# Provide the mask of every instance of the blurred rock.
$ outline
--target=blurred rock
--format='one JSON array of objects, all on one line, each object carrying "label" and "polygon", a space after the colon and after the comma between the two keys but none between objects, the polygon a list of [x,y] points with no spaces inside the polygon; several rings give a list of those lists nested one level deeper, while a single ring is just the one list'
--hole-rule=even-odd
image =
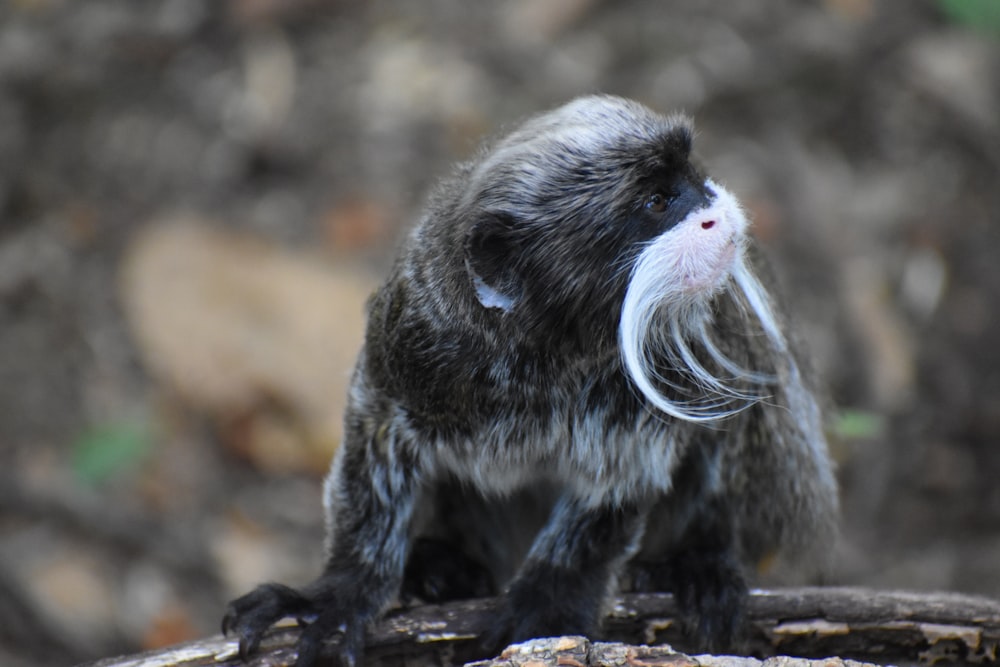
[{"label": "blurred rock", "polygon": [[243,594],[263,581],[283,581],[291,583],[301,583],[302,572],[310,571],[315,572],[320,565],[318,558],[321,553],[320,541],[313,542],[311,550],[303,550],[289,553],[287,542],[280,534],[270,531],[240,515],[230,515],[216,525],[210,536],[209,545],[214,561],[214,565],[221,576],[226,595],[232,597]]},{"label": "blurred rock", "polygon": [[232,120],[241,127],[236,132],[257,140],[271,138],[286,120],[290,112],[296,91],[296,79],[297,71],[294,53],[285,33],[277,29],[267,29],[261,28],[249,35],[244,45],[244,88],[241,103],[232,113],[237,117]]},{"label": "blurred rock", "polygon": [[916,248],[909,253],[906,259],[901,284],[901,297],[905,305],[922,321],[927,321],[933,314],[939,305],[947,287],[947,267],[944,259],[935,247]]},{"label": "blurred rock", "polygon": [[322,217],[321,224],[325,239],[331,250],[344,256],[349,256],[360,252],[368,254],[378,253],[387,245],[391,236],[391,226],[388,212],[385,207],[370,198],[354,197],[330,208]]},{"label": "blurred rock", "polygon": [[453,46],[432,41],[425,36],[407,34],[394,27],[387,26],[369,41],[363,55],[368,70],[365,82],[359,92],[362,119],[374,133],[389,132],[410,125],[414,120],[460,118],[478,113],[482,101],[481,74],[474,65],[462,57],[462,53]]},{"label": "blurred rock", "polygon": [[954,30],[948,32],[927,35],[915,41],[908,49],[910,70],[909,75],[914,83],[937,102],[954,111],[983,130],[996,131],[1000,126],[998,90],[995,84],[1000,62],[994,44],[984,37],[978,38],[966,31]]},{"label": "blurred rock", "polygon": [[507,3],[504,13],[504,28],[507,33],[507,38],[515,42],[546,42],[565,30],[573,23],[592,10],[597,3],[596,0],[553,0],[543,3],[535,2],[531,0],[519,0]]},{"label": "blurred rock", "polygon": [[63,627],[75,628],[73,640],[84,646],[99,646],[119,614],[108,570],[89,554],[72,549],[62,549],[58,552],[38,555],[22,575],[43,613]]}]

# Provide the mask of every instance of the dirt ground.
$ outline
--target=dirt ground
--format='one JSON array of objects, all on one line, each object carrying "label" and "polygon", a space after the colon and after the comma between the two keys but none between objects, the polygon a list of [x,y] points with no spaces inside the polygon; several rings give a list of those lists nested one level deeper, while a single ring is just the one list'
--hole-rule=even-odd
[{"label": "dirt ground", "polygon": [[992,0],[746,0],[736,3],[577,0],[464,3],[457,0],[259,0],[135,2],[131,0],[11,0],[0,6],[0,637],[0,664],[60,665],[216,633],[225,601],[265,579],[302,584],[318,571],[321,555],[320,479],[339,438],[344,383],[364,326],[360,307],[434,179],[490,133],[581,93],[604,91],[633,97],[663,111],[684,110],[697,121],[696,151],[712,173],[740,196],[755,220],[755,232],[775,258],[797,323],[829,388],[831,440],[842,481],[844,528],[828,581],[881,587],[961,590],[1000,597],[1000,63],[1000,17]]}]

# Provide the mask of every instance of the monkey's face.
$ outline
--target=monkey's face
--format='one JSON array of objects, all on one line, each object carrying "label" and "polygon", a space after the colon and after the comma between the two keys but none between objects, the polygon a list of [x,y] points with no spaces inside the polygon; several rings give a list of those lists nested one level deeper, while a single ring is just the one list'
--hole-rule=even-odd
[{"label": "monkey's face", "polygon": [[[735,198],[691,164],[691,129],[685,118],[660,116],[640,105],[615,98],[585,97],[526,123],[490,151],[471,173],[466,201],[475,205],[466,239],[466,266],[478,301],[514,326],[549,340],[571,339],[581,348],[618,345],[626,371],[640,391],[664,412],[686,419],[715,418],[720,414],[714,399],[693,410],[665,397],[659,367],[681,366],[701,393],[719,393],[725,386],[697,360],[701,351],[730,373],[750,374],[721,354],[711,340],[712,301],[724,290],[755,293],[744,298],[754,312],[767,300],[746,268],[743,252],[748,224]],[[698,339],[699,354],[692,350],[691,339]]]},{"label": "monkey's face", "polygon": [[[535,322],[547,335],[582,326],[589,333],[614,334],[630,277],[641,254],[647,268],[634,276],[648,281],[656,275],[663,298],[683,303],[708,299],[724,283],[740,249],[746,223],[734,199],[691,164],[691,127],[685,118],[660,116],[637,104],[606,97],[583,98],[526,123],[488,153],[470,176],[466,198],[472,210],[465,219],[472,220],[466,238],[466,265],[481,305],[509,314],[528,328]],[[651,255],[642,251],[653,244],[659,249]]]},{"label": "monkey's face", "polygon": [[[750,272],[743,254],[748,224],[735,198],[724,188],[710,180],[705,182],[712,195],[704,206],[691,209],[679,223],[647,243],[635,261],[623,303],[619,327],[619,342],[624,366],[634,384],[652,405],[669,415],[691,421],[712,421],[739,411],[760,396],[733,387],[733,379],[749,385],[764,385],[772,379],[751,371],[731,360],[714,342],[712,299],[724,289],[744,305],[745,313],[753,312],[764,331],[780,345],[784,345],[763,289]],[[748,320],[743,334],[749,336],[751,324]],[[726,372],[727,380],[719,379],[719,370]],[[671,368],[672,378],[661,370]],[[742,332],[728,331],[730,338]],[[704,362],[711,362],[713,371]]]},{"label": "monkey's face", "polygon": [[[622,311],[622,320],[632,320],[647,311],[661,309],[669,312],[672,319],[682,319],[689,317],[726,285],[737,263],[741,261],[748,223],[736,199],[726,189],[710,180],[705,180],[702,186],[704,194],[683,206],[676,214],[685,216],[676,223],[658,226],[663,230],[644,244],[634,262]],[[644,206],[653,217],[664,214],[671,203],[658,191],[647,198]]]}]

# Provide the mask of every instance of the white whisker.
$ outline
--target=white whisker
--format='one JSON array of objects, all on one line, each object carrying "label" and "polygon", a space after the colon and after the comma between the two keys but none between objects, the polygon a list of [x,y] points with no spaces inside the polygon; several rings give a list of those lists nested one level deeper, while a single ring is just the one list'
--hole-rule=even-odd
[{"label": "white whisker", "polygon": [[[776,376],[769,372],[745,368],[725,354],[714,341],[711,334],[713,316],[710,303],[723,290],[751,320],[756,319],[764,334],[781,353],[786,350],[784,338],[764,288],[750,270],[739,246],[728,279],[716,286],[698,290],[684,289],[684,279],[691,267],[676,260],[675,239],[669,230],[646,245],[635,262],[622,309],[619,330],[621,353],[626,372],[639,392],[653,407],[671,417],[694,422],[711,422],[734,415],[766,397],[766,387],[776,382]],[[664,394],[665,390],[690,398],[679,400]],[[719,369],[714,372],[705,366],[704,357]],[[704,352],[701,360],[692,343]]]},{"label": "white whisker", "polygon": [[[703,323],[699,333],[699,340],[713,360],[732,375],[734,379],[739,379],[760,385],[774,384],[777,380],[776,374],[749,370],[740,365],[731,359],[717,347]],[[748,397],[753,394],[743,394]]]}]

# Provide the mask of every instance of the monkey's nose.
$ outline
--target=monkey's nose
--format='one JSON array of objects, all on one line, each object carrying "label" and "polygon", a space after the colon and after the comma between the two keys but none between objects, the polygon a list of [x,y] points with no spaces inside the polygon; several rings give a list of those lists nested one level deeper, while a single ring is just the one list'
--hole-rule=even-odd
[{"label": "monkey's nose", "polygon": [[710,229],[715,226],[716,222],[714,219],[712,219],[701,222],[701,227],[706,230]]}]

